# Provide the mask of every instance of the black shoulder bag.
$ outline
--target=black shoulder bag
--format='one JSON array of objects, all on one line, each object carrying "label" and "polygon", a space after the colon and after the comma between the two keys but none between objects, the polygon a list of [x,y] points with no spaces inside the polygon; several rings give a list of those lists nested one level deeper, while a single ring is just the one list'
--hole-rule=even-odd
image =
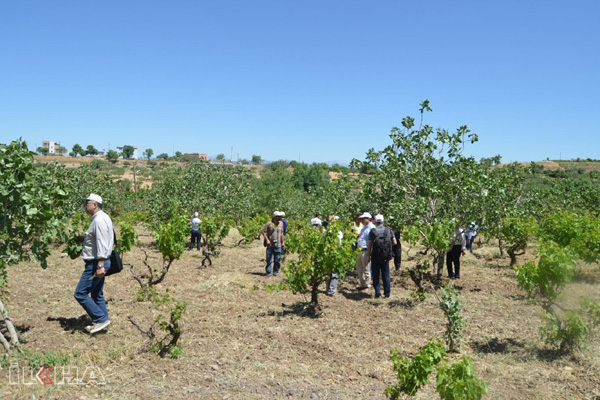
[{"label": "black shoulder bag", "polygon": [[123,268],[123,264],[120,255],[118,251],[118,242],[115,233],[113,229],[114,241],[115,249],[112,250],[110,257],[110,267],[105,276],[107,276],[121,272]]}]

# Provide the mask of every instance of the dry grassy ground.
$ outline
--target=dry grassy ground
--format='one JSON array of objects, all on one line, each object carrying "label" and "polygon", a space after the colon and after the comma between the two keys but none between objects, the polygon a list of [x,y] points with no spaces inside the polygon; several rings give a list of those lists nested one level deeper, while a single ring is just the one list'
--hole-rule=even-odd
[{"label": "dry grassy ground", "polygon": [[[10,267],[8,306],[28,350],[71,354],[69,364],[84,367],[90,365],[99,367],[108,383],[100,386],[9,385],[8,368],[0,369],[0,399],[24,398],[65,399],[162,399],[166,398],[235,399],[384,399],[383,391],[395,378],[389,358],[390,349],[399,347],[405,355],[412,355],[432,337],[440,337],[444,330],[444,319],[432,295],[422,304],[413,304],[410,298],[412,284],[399,274],[392,275],[392,295],[390,299],[376,300],[355,291],[357,279],[350,275],[341,284],[339,293],[334,297],[319,296],[324,308],[319,319],[302,315],[302,295],[264,291],[264,285],[286,279],[264,277],[264,248],[257,242],[247,247],[235,247],[237,236],[231,235],[211,268],[201,269],[199,251],[187,252],[175,263],[160,289],[169,288],[174,297],[187,302],[182,356],[176,360],[162,359],[153,354],[136,352],[145,339],[126,318],[132,314],[142,325],[149,326],[156,315],[151,304],[135,302],[137,286],[126,271],[108,278],[105,289],[112,324],[108,332],[91,337],[82,331],[89,321],[72,295],[82,268],[82,261],[60,257],[58,250],[52,257],[47,271],[32,262]],[[455,282],[461,290],[467,326],[464,330],[465,342],[462,351],[473,358],[477,375],[489,383],[489,399],[600,399],[600,342],[596,337],[583,352],[560,358],[540,341],[537,330],[541,323],[539,307],[526,301],[515,280],[507,258],[499,258],[497,248],[483,246],[463,258],[462,279]],[[584,293],[600,299],[598,266],[593,266],[570,286],[565,301]],[[137,247],[124,257],[141,273],[143,254]],[[142,234],[142,246],[151,251],[151,261],[157,265],[160,261],[151,236]],[[421,391],[416,399],[437,398],[433,384]]]}]

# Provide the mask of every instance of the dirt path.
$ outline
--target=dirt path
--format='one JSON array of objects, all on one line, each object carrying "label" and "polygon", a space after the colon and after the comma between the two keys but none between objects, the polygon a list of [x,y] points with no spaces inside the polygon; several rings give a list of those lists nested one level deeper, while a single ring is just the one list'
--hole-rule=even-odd
[{"label": "dirt path", "polygon": [[[341,284],[339,293],[333,298],[320,295],[325,310],[320,318],[300,316],[302,296],[286,292],[268,292],[263,286],[285,279],[263,277],[264,248],[257,242],[248,247],[233,247],[237,237],[229,237],[221,255],[208,270],[200,268],[200,252],[186,252],[180,261],[176,262],[160,289],[169,288],[172,296],[189,304],[184,319],[183,355],[177,361],[135,351],[145,340],[126,318],[130,314],[147,327],[157,317],[151,304],[135,302],[137,286],[127,271],[109,278],[105,288],[112,325],[108,333],[90,337],[81,330],[87,323],[83,311],[72,297],[83,263],[53,254],[46,272],[34,263],[23,263],[9,269],[10,294],[8,305],[28,350],[71,355],[68,364],[99,367],[107,385],[70,386],[48,385],[9,385],[8,365],[0,369],[0,398],[46,398],[160,399],[169,398],[228,399],[384,399],[383,390],[395,379],[388,352],[396,347],[409,356],[433,337],[440,337],[444,330],[444,319],[433,298],[415,306],[410,298],[411,284],[398,274],[392,275],[392,297],[387,300],[376,300],[353,291],[357,279],[350,275]],[[588,349],[573,357],[557,358],[539,340],[540,308],[525,301],[506,259],[499,259],[493,247],[476,248],[477,258],[469,254],[464,257],[462,279],[458,282],[467,322],[463,352],[473,358],[477,375],[489,383],[489,399],[591,399],[600,396],[600,341],[594,338]],[[124,257],[141,273],[143,254],[138,248]],[[598,283],[577,282],[576,292],[583,290],[599,299]],[[433,384],[422,390],[417,399],[437,398]],[[152,236],[141,235],[142,245],[151,250]],[[589,280],[598,281],[598,267],[590,275]],[[160,261],[155,251],[150,260],[158,266]]]}]

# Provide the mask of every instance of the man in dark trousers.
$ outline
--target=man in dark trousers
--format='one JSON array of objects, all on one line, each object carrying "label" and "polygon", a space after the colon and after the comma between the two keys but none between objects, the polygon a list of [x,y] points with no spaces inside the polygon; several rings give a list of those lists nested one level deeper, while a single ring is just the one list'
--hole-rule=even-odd
[{"label": "man in dark trousers", "polygon": [[383,225],[384,219],[383,215],[379,214],[374,217],[375,223],[375,227],[369,232],[367,248],[367,263],[371,261],[371,271],[373,286],[375,290],[375,298],[381,298],[381,283],[379,277],[382,277],[384,289],[384,296],[389,299],[391,292],[389,261],[393,258],[392,246],[396,244],[396,240],[391,229]]},{"label": "man in dark trousers", "polygon": [[446,260],[448,273],[448,277],[451,279],[460,279],[460,256],[465,254],[466,246],[466,241],[464,231],[463,229],[457,226],[455,230],[455,234],[452,247],[446,256]]},{"label": "man in dark trousers", "polygon": [[401,267],[401,253],[402,249],[400,239],[400,231],[395,229],[393,231],[394,236],[396,240],[396,244],[392,246],[393,255],[395,270],[396,272],[400,271]]}]

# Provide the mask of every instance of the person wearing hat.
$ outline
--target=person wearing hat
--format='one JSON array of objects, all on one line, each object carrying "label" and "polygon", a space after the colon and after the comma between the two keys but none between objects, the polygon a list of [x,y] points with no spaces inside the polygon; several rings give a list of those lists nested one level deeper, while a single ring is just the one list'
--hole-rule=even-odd
[{"label": "person wearing hat", "polygon": [[[264,245],[266,248],[266,276],[278,275],[280,268],[282,247],[285,247],[285,236],[283,232],[283,224],[281,221],[283,217],[281,211],[275,211],[273,214],[272,220],[264,226],[261,233],[264,239]],[[273,270],[270,268],[273,262]]]},{"label": "person wearing hat", "polygon": [[473,243],[475,238],[477,234],[478,228],[477,224],[475,222],[471,222],[468,226],[466,232],[465,231],[466,243],[466,249],[470,251],[473,255]]},{"label": "person wearing hat", "polygon": [[103,292],[104,281],[106,272],[110,269],[110,257],[114,242],[114,233],[112,219],[102,210],[103,200],[99,195],[92,193],[85,199],[85,211],[91,218],[91,223],[83,238],[81,258],[85,261],[85,268],[73,295],[91,318],[94,324],[85,328],[89,333],[93,334],[107,328],[110,324]]},{"label": "person wearing hat", "polygon": [[357,259],[356,269],[360,284],[358,288],[359,291],[365,292],[369,291],[371,284],[371,278],[370,263],[368,260],[367,253],[368,237],[370,232],[375,226],[372,222],[372,217],[370,213],[366,212],[359,217],[364,227],[361,229],[357,243],[357,247],[361,252]]},{"label": "person wearing hat", "polygon": [[[375,228],[370,231],[368,239],[367,252],[367,259],[371,264],[371,270],[373,282],[373,286],[375,290],[375,298],[381,298],[381,290],[380,275],[383,281],[384,296],[389,299],[391,292],[389,261],[393,256],[393,247],[396,243],[396,239],[391,228],[384,226],[384,216],[378,213],[374,218],[375,222]],[[384,253],[387,255],[383,258],[379,258],[377,253]],[[383,246],[380,251],[374,247]]]},{"label": "person wearing hat", "polygon": [[[448,273],[448,277],[451,279],[460,279],[460,256],[465,254],[466,246],[466,240],[463,228],[457,226],[455,229],[455,234],[453,242],[453,247],[447,252],[446,257],[446,261]],[[441,271],[438,271],[438,275],[441,275]]]},{"label": "person wearing hat", "polygon": [[320,213],[316,213],[314,219],[313,217],[310,221],[310,225],[313,226],[317,227],[319,230],[322,226],[322,221],[320,218]]},{"label": "person wearing hat", "polygon": [[281,220],[283,224],[283,234],[285,235],[287,234],[287,230],[288,222],[285,217],[285,212],[281,211],[279,212],[282,218]]},{"label": "person wearing hat", "polygon": [[201,235],[200,228],[201,222],[198,212],[194,212],[191,222],[191,240],[189,248],[190,252],[193,248],[195,242],[198,251],[200,250],[201,242]]}]

